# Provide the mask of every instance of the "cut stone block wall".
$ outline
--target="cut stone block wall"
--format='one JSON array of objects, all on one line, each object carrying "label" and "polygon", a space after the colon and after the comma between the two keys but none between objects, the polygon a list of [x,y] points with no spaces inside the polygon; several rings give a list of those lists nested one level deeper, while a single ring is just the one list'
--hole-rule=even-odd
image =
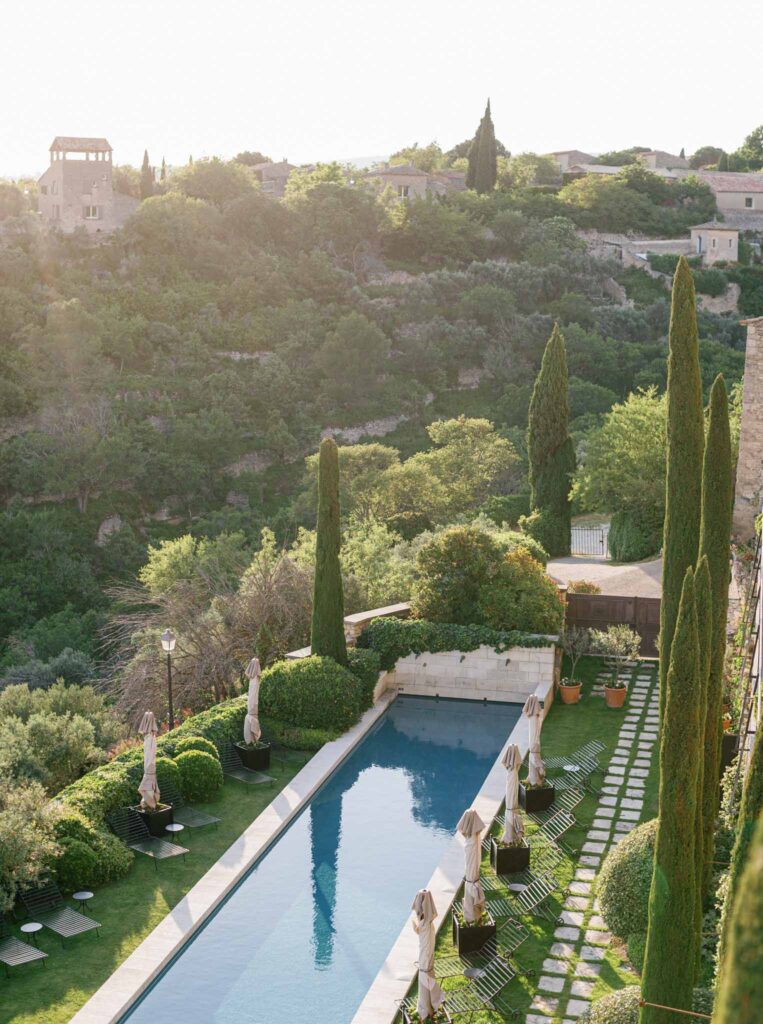
[{"label": "cut stone block wall", "polygon": [[396,689],[401,693],[452,698],[515,702],[524,702],[530,694],[536,693],[550,704],[549,693],[553,694],[553,683],[558,680],[560,662],[554,642],[551,638],[547,647],[517,647],[500,654],[485,645],[472,652],[464,653],[459,651],[413,654],[398,660],[394,670],[381,674],[375,695],[376,700],[386,689]]},{"label": "cut stone block wall", "polygon": [[753,536],[755,516],[760,512],[763,487],[763,316],[742,322],[747,326],[747,339],[743,388],[743,405],[736,481],[733,532],[737,540],[746,541]]}]

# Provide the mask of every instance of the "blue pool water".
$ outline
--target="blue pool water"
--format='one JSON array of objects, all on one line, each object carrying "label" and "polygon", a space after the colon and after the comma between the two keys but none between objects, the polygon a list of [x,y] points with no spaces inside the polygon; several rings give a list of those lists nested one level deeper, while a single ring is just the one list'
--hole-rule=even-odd
[{"label": "blue pool water", "polygon": [[[473,799],[520,714],[520,705],[400,697],[329,780],[126,1018],[133,1024],[262,1024],[283,1020],[295,1024],[348,1024],[409,915],[414,893],[427,883],[452,836],[460,816]],[[198,832],[193,843],[204,842]]]}]

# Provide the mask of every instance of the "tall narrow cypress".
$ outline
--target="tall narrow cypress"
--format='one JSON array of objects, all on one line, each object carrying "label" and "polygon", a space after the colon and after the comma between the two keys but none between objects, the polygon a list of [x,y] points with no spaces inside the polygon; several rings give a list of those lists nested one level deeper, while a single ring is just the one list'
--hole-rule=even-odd
[{"label": "tall narrow cypress", "polygon": [[748,858],[750,845],[757,820],[763,812],[763,728],[757,730],[738,814],[735,844],[733,849],[729,874],[727,895],[718,953],[718,960],[722,973],[726,968],[726,963],[730,932],[730,924],[731,910],[740,888],[740,881]]},{"label": "tall narrow cypress", "polygon": [[342,664],[347,664],[347,653],[344,632],[344,614],[343,591],[340,562],[340,520],[338,448],[333,438],[325,438],[321,441],[319,456],[317,528],[314,591],[311,634],[312,654],[327,656]]},{"label": "tall narrow cypress", "polygon": [[[696,877],[695,836],[699,747],[699,708],[697,690],[700,667],[698,631],[693,569],[686,569],[675,626],[665,710],[661,733],[660,760],[659,818],[649,901],[648,928],[642,982],[642,996],[649,1002],[691,1011],[696,965],[694,955],[696,922]],[[640,1024],[674,1024],[675,1014],[644,1005],[641,1010]]]},{"label": "tall narrow cypress", "polygon": [[763,947],[763,814],[760,814],[756,823],[746,863],[739,882],[731,911],[728,929],[729,933],[726,960],[722,966],[716,998],[713,1024],[759,1024],[763,1019],[763,971],[761,967],[761,951]]},{"label": "tall narrow cypress", "polygon": [[660,614],[660,715],[664,716],[671,648],[684,577],[688,567],[696,565],[699,544],[704,430],[695,292],[691,271],[684,257],[680,257],[674,276],[670,325],[667,388],[667,452],[666,503],[663,550],[662,595]]},{"label": "tall narrow cypress", "polygon": [[147,150],[144,150],[144,155],[140,175],[140,199],[146,199],[154,194],[154,178],[148,155]]},{"label": "tall narrow cypress", "polygon": [[495,134],[490,107],[490,102],[488,99],[486,110],[480,127],[476,155],[476,163],[474,179],[474,188],[478,193],[483,194],[494,191],[497,179],[497,154]]},{"label": "tall narrow cypress", "polygon": [[552,556],[569,555],[571,544],[571,509],[569,496],[572,476],[575,465],[574,447],[568,432],[569,409],[568,398],[568,374],[564,339],[557,323],[545,348],[540,369],[534,385],[529,410],[528,431],[529,478],[531,489],[531,506],[534,513],[539,512],[538,525],[530,529]]},{"label": "tall narrow cypress", "polygon": [[723,376],[718,374],[711,389],[707,435],[703,464],[701,503],[700,554],[707,556],[712,588],[712,637],[704,735],[703,829],[704,833],[704,863],[703,892],[709,892],[712,873],[715,828],[719,805],[719,785],[721,769],[723,682],[730,575],[730,546],[733,504],[733,465],[727,393]]},{"label": "tall narrow cypress", "polygon": [[695,856],[696,890],[695,937],[696,976],[698,981],[700,968],[702,928],[705,893],[703,883],[705,868],[705,837],[703,815],[704,771],[704,731],[706,726],[708,685],[712,643],[712,586],[707,556],[701,555],[695,575],[695,599],[697,614],[699,653],[699,677],[696,695],[699,723],[699,755],[697,759],[697,807],[695,819]]}]

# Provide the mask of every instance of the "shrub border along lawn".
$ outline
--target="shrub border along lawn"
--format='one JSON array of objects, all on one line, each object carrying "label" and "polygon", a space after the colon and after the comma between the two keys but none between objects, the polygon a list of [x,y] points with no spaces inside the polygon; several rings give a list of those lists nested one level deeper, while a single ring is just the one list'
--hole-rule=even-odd
[{"label": "shrub border along lawn", "polygon": [[277,758],[268,770],[275,780],[274,786],[252,786],[227,778],[216,800],[203,805],[203,810],[221,818],[218,828],[186,829],[181,840],[190,850],[187,859],[175,858],[161,863],[157,871],[151,858],[137,855],[128,875],[97,890],[87,912],[102,924],[100,940],[91,933],[68,940],[64,949],[54,934],[45,929],[39,935],[40,947],[49,954],[44,971],[35,963],[13,970],[10,978],[0,981],[0,1024],[65,1024],[100,986],[176,905],[304,765],[307,756],[295,750]]}]

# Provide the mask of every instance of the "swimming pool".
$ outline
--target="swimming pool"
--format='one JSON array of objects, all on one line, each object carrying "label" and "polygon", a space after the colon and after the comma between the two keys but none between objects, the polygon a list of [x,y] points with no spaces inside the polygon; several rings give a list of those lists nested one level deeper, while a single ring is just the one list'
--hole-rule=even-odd
[{"label": "swimming pool", "polygon": [[427,883],[451,838],[460,815],[472,801],[521,713],[521,705],[446,700],[401,696],[395,702],[289,826],[123,1020],[135,1024],[257,1024],[283,1020],[295,1024],[348,1024],[408,917],[414,893]]}]

